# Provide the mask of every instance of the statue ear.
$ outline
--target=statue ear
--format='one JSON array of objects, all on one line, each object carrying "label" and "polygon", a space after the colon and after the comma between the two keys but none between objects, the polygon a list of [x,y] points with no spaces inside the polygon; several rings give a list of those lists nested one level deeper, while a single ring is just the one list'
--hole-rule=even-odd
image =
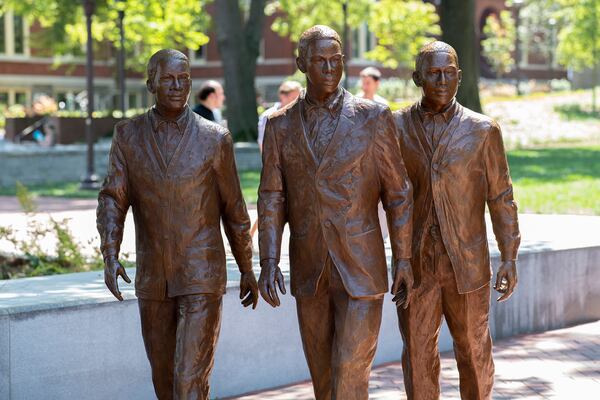
[{"label": "statue ear", "polygon": [[412,77],[413,81],[417,87],[422,87],[422,79],[420,74],[417,70],[412,73]]},{"label": "statue ear", "polygon": [[148,79],[146,82],[146,86],[148,91],[153,94],[157,93],[156,92],[156,89],[153,82]]},{"label": "statue ear", "polygon": [[460,86],[462,79],[462,70],[459,69],[458,72],[458,86]]},{"label": "statue ear", "polygon": [[304,59],[305,58],[299,57],[296,58],[296,64],[298,68],[302,73],[306,73],[306,63]]}]

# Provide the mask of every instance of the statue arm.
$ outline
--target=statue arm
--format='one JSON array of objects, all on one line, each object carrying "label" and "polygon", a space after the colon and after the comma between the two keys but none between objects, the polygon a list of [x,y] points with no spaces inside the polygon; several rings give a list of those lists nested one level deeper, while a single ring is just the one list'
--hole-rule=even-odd
[{"label": "statue arm", "polygon": [[241,273],[252,271],[252,240],[249,233],[250,225],[250,220],[242,193],[238,174],[235,161],[233,142],[231,135],[228,131],[220,140],[218,153],[215,158],[215,169],[217,176],[217,181],[221,206],[224,229],[230,244],[232,252]]},{"label": "statue arm", "polygon": [[494,287],[501,295],[497,300],[504,301],[510,298],[518,282],[516,263],[517,253],[521,238],[518,225],[517,206],[514,200],[512,184],[500,129],[497,124],[493,123],[486,138],[485,149],[485,161],[487,184],[487,202],[491,217],[494,232],[501,255],[501,263],[498,270]]},{"label": "statue arm", "polygon": [[487,202],[492,221],[493,229],[501,255],[502,261],[516,261],[521,236],[519,230],[517,211],[517,205],[513,197],[513,189],[503,143],[501,130],[495,122],[490,129],[485,144],[485,163],[487,183]]},{"label": "statue arm", "polygon": [[386,108],[383,112],[385,114],[379,118],[380,124],[376,133],[375,143],[376,161],[381,191],[380,195],[387,217],[392,254],[392,271],[393,281],[391,292],[394,296],[393,300],[398,307],[407,308],[412,297],[414,280],[410,261],[412,241],[412,218],[413,208],[412,187],[403,161],[395,124],[390,110]]},{"label": "statue arm", "polygon": [[101,251],[104,259],[113,258],[118,258],[123,235],[124,224],[126,215],[130,205],[128,190],[128,179],[125,158],[120,147],[118,129],[115,127],[109,158],[108,172],[98,196],[97,219],[97,227],[101,241]]},{"label": "statue arm", "polygon": [[258,222],[261,274],[259,280],[259,287],[262,296],[273,308],[280,304],[277,292],[277,286],[284,295],[286,293],[283,276],[278,266],[280,258],[281,243],[284,226],[287,221],[285,185],[276,134],[272,122],[268,121],[266,126],[262,154],[263,165],[259,189],[258,208]]},{"label": "statue arm", "polygon": [[97,212],[97,227],[101,241],[101,250],[105,263],[104,274],[106,286],[119,301],[124,300],[118,286],[118,275],[128,283],[131,282],[125,270],[118,260],[120,247],[122,241],[125,218],[130,205],[128,186],[127,169],[124,156],[119,145],[119,127],[117,126],[114,133],[109,158],[108,174],[99,193]]}]

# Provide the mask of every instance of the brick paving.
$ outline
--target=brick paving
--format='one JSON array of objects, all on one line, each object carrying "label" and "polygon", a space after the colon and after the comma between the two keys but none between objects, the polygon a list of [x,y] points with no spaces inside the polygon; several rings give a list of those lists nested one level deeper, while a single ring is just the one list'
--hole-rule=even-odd
[{"label": "brick paving", "polygon": [[[600,321],[565,329],[536,334],[521,336],[499,341],[494,346],[494,355],[496,370],[493,400],[534,399],[594,400],[600,399]],[[376,400],[406,399],[403,383],[401,363],[392,363],[373,369],[370,381],[370,399]],[[307,400],[314,399],[310,382],[302,382],[295,385],[229,399],[230,400]],[[458,374],[452,352],[442,354],[441,386],[443,399],[460,399],[458,384]]]}]

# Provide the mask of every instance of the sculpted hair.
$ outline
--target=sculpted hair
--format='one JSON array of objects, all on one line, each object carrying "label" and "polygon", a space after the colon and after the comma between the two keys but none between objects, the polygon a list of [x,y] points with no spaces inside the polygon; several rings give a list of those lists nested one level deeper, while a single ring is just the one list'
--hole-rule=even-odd
[{"label": "sculpted hair", "polygon": [[150,82],[154,82],[157,72],[158,66],[162,60],[170,58],[175,58],[184,61],[189,64],[189,60],[187,56],[181,52],[177,50],[173,49],[161,49],[152,55],[149,60],[147,66],[147,78]]},{"label": "sculpted hair", "polygon": [[419,72],[421,69],[426,55],[439,52],[447,53],[453,57],[456,63],[457,67],[459,67],[459,63],[457,54],[454,48],[448,44],[444,42],[440,41],[434,41],[427,44],[421,48],[416,58],[415,66],[415,70]]},{"label": "sculpted hair", "polygon": [[327,26],[323,25],[316,25],[303,32],[299,40],[298,45],[298,54],[301,59],[306,59],[307,54],[309,45],[314,41],[321,40],[325,40],[329,39],[337,41],[342,48],[342,43],[340,38],[337,32],[331,28]]}]

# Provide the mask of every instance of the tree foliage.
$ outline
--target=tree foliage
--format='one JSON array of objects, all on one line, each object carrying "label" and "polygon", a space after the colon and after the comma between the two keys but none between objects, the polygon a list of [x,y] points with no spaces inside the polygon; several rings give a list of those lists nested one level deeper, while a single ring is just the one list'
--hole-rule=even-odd
[{"label": "tree foliage", "polygon": [[563,16],[567,22],[559,34],[559,44],[557,49],[559,62],[576,70],[581,70],[585,68],[589,68],[593,70],[593,90],[592,111],[596,113],[596,86],[598,86],[598,82],[600,71],[600,0],[558,0],[563,6]]},{"label": "tree foliage", "polygon": [[297,42],[302,32],[317,24],[329,26],[337,31],[341,35],[344,29],[343,24],[344,17],[343,12],[343,5],[347,3],[348,26],[352,28],[357,28],[367,19],[373,2],[372,0],[331,0],[327,1],[319,0],[277,0],[268,4],[266,10],[267,15],[275,14],[276,17],[271,27],[273,31],[284,37],[289,36],[293,42]]},{"label": "tree foliage", "polygon": [[492,14],[487,17],[483,31],[486,37],[482,42],[483,54],[498,77],[508,73],[512,70],[514,63],[513,53],[515,50],[515,42],[516,36],[515,23],[510,11],[502,10],[499,16]]},{"label": "tree foliage", "polygon": [[559,44],[557,49],[559,62],[564,65],[577,70],[594,67],[599,62],[600,48],[600,0],[563,0],[559,2],[564,6],[561,13],[566,22],[564,28],[560,30],[559,37]]},{"label": "tree foliage", "polygon": [[[119,8],[125,10],[124,26],[128,68],[142,70],[151,54],[162,48],[188,48],[195,49],[209,41],[206,32],[210,18],[203,8],[209,0],[97,0],[93,20],[93,35],[97,47],[110,43],[118,47],[119,33],[117,24]],[[17,13],[23,15],[29,22],[38,21],[44,30],[33,36],[31,42],[38,48],[45,49],[52,55],[82,55],[87,38],[84,12],[81,0],[0,0],[0,10],[12,9]]]},{"label": "tree foliage", "polygon": [[433,5],[417,0],[383,0],[379,1],[367,0],[334,0],[330,1],[312,0],[297,1],[293,0],[277,0],[267,5],[267,14],[275,14],[276,16],[271,28],[281,36],[289,36],[292,41],[297,42],[302,32],[314,25],[319,24],[328,25],[341,34],[344,30],[343,21],[343,5],[347,4],[347,23],[350,28],[359,28],[365,21],[377,39],[377,46],[365,55],[369,58],[380,62],[385,66],[393,68],[400,66],[411,66],[420,47],[426,43],[433,36],[441,33],[438,23],[439,19]]},{"label": "tree foliage", "polygon": [[438,24],[439,18],[433,5],[419,0],[382,0],[372,5],[369,20],[369,27],[378,40],[375,48],[367,54],[367,57],[380,62],[385,66],[395,69],[399,66],[412,67],[416,56],[420,48],[431,40],[433,36],[442,34]]}]

